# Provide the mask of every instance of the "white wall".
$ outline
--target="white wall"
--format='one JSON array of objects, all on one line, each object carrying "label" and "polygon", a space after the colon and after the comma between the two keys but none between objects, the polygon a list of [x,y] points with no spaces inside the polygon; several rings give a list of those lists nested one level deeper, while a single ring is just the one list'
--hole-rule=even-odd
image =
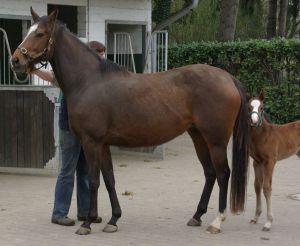
[{"label": "white wall", "polygon": [[129,21],[148,22],[148,31],[151,30],[151,0],[101,0],[103,1],[95,0],[90,0],[90,21],[89,36],[90,40],[97,40],[105,43],[105,21],[111,20],[118,21]]},{"label": "white wall", "polygon": [[[148,31],[151,30],[151,0],[78,0],[45,0],[41,1],[35,0],[0,0],[0,18],[7,18],[30,19],[30,6],[32,6],[39,15],[43,15],[47,14],[47,4],[58,4],[80,6],[87,6],[88,1],[90,3],[89,10],[89,25],[86,22],[86,27],[89,27],[89,30],[86,29],[89,40],[96,40],[105,43],[105,21],[109,20],[120,21],[129,21],[148,22]],[[83,27],[82,28],[82,21],[79,25],[80,32],[82,33]],[[79,14],[79,20],[82,19],[82,8]]]},{"label": "white wall", "polygon": [[21,16],[31,18],[30,11],[29,12],[31,5],[33,8],[38,14],[43,15],[47,14],[47,4],[57,4],[70,5],[81,6],[85,6],[87,1],[85,0],[41,0],[43,1],[35,0],[1,0],[0,3],[0,16],[3,15],[7,15],[12,16],[13,19],[14,15],[16,17]]}]

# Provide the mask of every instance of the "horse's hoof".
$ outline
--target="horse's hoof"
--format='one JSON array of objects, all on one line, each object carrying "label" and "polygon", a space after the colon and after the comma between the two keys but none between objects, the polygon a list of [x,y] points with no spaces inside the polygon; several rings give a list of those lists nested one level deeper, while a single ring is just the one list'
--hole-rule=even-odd
[{"label": "horse's hoof", "polygon": [[269,227],[265,227],[265,225],[262,229],[262,231],[266,232],[270,231],[270,228]]},{"label": "horse's hoof", "polygon": [[118,229],[118,227],[116,225],[106,224],[105,228],[104,226],[103,232],[112,233],[117,231]]},{"label": "horse's hoof", "polygon": [[221,232],[221,230],[211,225],[206,229],[206,233],[207,232],[211,234],[217,234]]},{"label": "horse's hoof", "polygon": [[257,224],[257,220],[253,219],[251,219],[250,222],[252,224]]},{"label": "horse's hoof", "polygon": [[87,235],[91,233],[91,229],[89,228],[83,227],[81,226],[75,233],[79,235]]},{"label": "horse's hoof", "polygon": [[193,218],[192,218],[188,221],[187,225],[189,226],[198,227],[196,226],[201,226],[202,222],[201,220],[199,221]]}]

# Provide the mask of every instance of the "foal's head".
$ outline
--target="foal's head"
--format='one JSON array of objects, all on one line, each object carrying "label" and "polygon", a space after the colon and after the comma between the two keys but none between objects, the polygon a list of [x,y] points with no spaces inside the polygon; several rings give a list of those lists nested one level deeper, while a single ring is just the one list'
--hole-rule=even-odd
[{"label": "foal's head", "polygon": [[58,11],[56,10],[52,12],[49,16],[45,16],[41,17],[31,8],[31,13],[33,21],[33,25],[30,27],[26,36],[22,42],[18,47],[11,57],[11,61],[13,68],[16,72],[25,72],[32,68],[34,64],[51,59],[52,54],[53,50],[53,34],[55,26],[55,22],[57,17]]},{"label": "foal's head", "polygon": [[250,122],[251,126],[254,126],[258,127],[262,124],[263,120],[264,112],[264,103],[263,105],[264,98],[264,94],[265,93],[261,92],[258,97],[252,97],[248,96],[248,109],[250,117]]}]

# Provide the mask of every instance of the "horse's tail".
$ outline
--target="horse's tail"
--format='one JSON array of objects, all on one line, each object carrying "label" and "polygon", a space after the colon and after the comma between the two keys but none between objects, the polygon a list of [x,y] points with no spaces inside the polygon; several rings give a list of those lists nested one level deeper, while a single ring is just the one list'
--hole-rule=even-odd
[{"label": "horse's tail", "polygon": [[236,86],[239,91],[241,98],[241,103],[237,119],[236,120],[233,133],[232,163],[231,186],[230,206],[233,213],[236,213],[244,210],[245,200],[246,202],[247,178],[248,174],[249,152],[249,132],[248,115],[246,94],[241,84],[237,79],[233,78],[234,82]]}]

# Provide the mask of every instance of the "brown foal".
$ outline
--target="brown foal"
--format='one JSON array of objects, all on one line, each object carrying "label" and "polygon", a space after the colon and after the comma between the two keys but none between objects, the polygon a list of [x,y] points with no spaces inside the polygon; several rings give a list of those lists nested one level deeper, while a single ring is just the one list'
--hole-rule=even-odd
[{"label": "brown foal", "polygon": [[264,97],[262,92],[258,97],[249,98],[248,103],[251,121],[250,139],[250,155],[254,160],[253,164],[255,173],[255,180],[254,184],[256,195],[256,211],[254,217],[250,222],[251,223],[256,224],[262,211],[261,192],[262,188],[266,199],[267,209],[267,221],[262,230],[265,231],[269,231],[273,221],[272,202],[271,198],[272,186],[272,179],[274,167],[276,162],[287,158],[295,154],[300,158],[300,120],[282,125],[272,124],[267,121],[263,116],[264,112],[263,107],[263,103]]}]

